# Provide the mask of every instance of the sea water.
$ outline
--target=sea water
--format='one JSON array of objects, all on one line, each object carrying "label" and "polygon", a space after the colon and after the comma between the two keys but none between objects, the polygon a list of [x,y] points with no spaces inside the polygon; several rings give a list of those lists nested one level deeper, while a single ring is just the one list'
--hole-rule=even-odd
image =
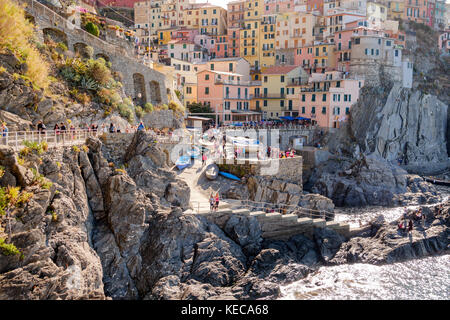
[{"label": "sea water", "polygon": [[[450,300],[450,255],[444,255],[427,257],[393,264],[375,265],[359,263],[334,266],[323,266],[303,279],[282,287],[281,288],[282,295],[281,299],[327,299],[332,300],[336,299],[351,300],[367,299],[372,300],[402,300],[421,299]],[[404,207],[387,208],[383,207],[368,207],[365,208],[336,210],[335,220],[349,223],[353,227],[359,227],[360,222],[364,225],[381,214],[388,223],[400,218],[404,211]],[[445,202],[449,197],[448,189],[443,192]],[[411,210],[418,208],[418,206],[407,206]]]}]

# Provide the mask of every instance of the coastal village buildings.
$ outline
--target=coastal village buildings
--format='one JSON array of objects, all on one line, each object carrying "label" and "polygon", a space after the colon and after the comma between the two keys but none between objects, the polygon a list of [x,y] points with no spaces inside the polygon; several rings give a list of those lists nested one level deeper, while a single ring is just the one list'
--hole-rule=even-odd
[{"label": "coastal village buildings", "polygon": [[437,45],[442,52],[449,52],[448,29],[448,7],[444,0],[238,0],[228,2],[225,8],[206,2],[191,0],[150,0],[134,2],[135,20],[138,53],[144,54],[154,69],[171,68],[172,79],[181,93],[184,104],[199,103],[209,105],[219,116],[219,121],[226,123],[254,119],[278,119],[283,116],[303,117],[323,127],[338,127],[345,120],[351,107],[357,100],[362,86],[380,83],[380,72],[408,88],[412,87],[413,62],[402,56],[406,46],[406,34],[399,20],[414,21],[442,31]]}]

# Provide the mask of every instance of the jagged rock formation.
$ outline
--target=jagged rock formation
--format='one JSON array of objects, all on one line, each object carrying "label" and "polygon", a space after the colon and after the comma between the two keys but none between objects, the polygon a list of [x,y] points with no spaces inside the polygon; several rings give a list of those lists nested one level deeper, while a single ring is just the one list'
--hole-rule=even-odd
[{"label": "jagged rock formation", "polygon": [[[24,257],[0,255],[0,299],[257,299],[272,299],[280,295],[279,286],[300,279],[323,263],[342,263],[353,261],[348,252],[355,252],[356,240],[347,241],[333,230],[317,228],[311,238],[298,235],[286,241],[263,241],[261,228],[255,217],[240,215],[230,216],[219,226],[203,217],[182,212],[184,198],[172,199],[171,188],[178,188],[177,194],[187,192],[184,185],[165,168],[166,155],[144,131],[134,135],[125,153],[122,145],[118,144],[119,151],[95,138],[91,138],[85,143],[89,150],[68,148],[50,151],[43,154],[27,156],[24,165],[19,164],[12,149],[0,147],[0,164],[10,176],[0,182],[4,185],[16,184],[34,195],[27,204],[17,209],[12,220],[12,241],[22,253]],[[398,259],[412,256],[402,249],[406,241],[389,242],[393,226],[380,224],[375,229],[361,230],[360,241],[368,244],[358,249],[358,256],[378,256],[382,252],[395,252]],[[445,251],[448,245],[448,215],[449,207],[447,203],[443,216],[430,217],[427,232],[437,243],[424,244],[427,250],[414,251],[416,256]],[[43,189],[36,181],[31,167],[36,169],[54,184],[48,189]],[[0,236],[4,237],[5,219],[0,219]],[[381,237],[378,230],[388,230]],[[115,169],[120,163],[124,164],[123,169]],[[109,156],[115,158],[115,168]],[[369,243],[379,243],[376,248]]]},{"label": "jagged rock formation", "polygon": [[400,205],[412,202],[417,203],[434,203],[440,200],[441,198],[437,190],[431,185],[418,176],[409,174],[403,169],[397,166],[387,163],[384,159],[374,156],[368,156],[358,160],[350,158],[337,157],[319,165],[313,172],[306,187],[333,200],[333,203],[338,206],[354,206],[377,205],[389,206]]},{"label": "jagged rock formation", "polygon": [[449,201],[439,212],[438,207],[431,208],[427,207],[422,207],[422,211],[426,218],[425,223],[425,230],[421,225],[420,221],[415,222],[413,232],[407,237],[403,231],[398,231],[397,225],[399,221],[396,221],[390,224],[383,224],[379,226],[368,236],[364,237],[356,237],[345,243],[341,246],[330,262],[337,264],[358,262],[375,264],[394,263],[443,252],[449,250],[450,222],[450,210]]},{"label": "jagged rock formation", "polygon": [[398,84],[391,86],[377,88],[371,87],[363,88],[361,96],[357,103],[352,106],[351,119],[344,132],[338,139],[331,143],[331,150],[336,153],[351,154],[358,157],[360,153],[376,155],[390,162],[396,162],[399,157],[408,165],[430,165],[443,163],[447,165],[448,155],[446,144],[448,106],[432,95],[424,94],[418,91],[402,88]]}]

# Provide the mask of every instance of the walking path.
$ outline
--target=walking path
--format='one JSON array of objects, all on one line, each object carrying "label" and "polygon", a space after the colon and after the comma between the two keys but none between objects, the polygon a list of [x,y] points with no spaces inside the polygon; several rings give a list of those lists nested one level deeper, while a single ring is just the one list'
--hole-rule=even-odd
[{"label": "walking path", "polygon": [[[191,191],[190,197],[190,201],[193,209],[186,212],[197,213],[201,213],[210,212],[209,197],[210,196],[209,192],[213,191],[214,193],[218,191],[211,186],[207,189],[202,189],[201,185],[199,181],[208,164],[212,163],[212,161],[208,160],[204,167],[203,167],[200,159],[196,159],[194,163],[190,166],[181,171],[177,171],[178,177],[183,180],[187,183]],[[219,205],[219,209],[224,209],[230,207],[230,203],[226,200],[220,199]]]}]

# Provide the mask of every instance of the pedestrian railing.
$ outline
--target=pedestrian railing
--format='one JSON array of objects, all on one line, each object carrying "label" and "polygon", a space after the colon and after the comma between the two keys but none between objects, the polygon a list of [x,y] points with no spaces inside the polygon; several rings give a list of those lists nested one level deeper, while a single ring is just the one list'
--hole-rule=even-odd
[{"label": "pedestrian railing", "polygon": [[300,217],[306,217],[314,219],[319,219],[334,220],[334,213],[330,211],[324,210],[319,210],[301,207],[297,205],[281,204],[280,202],[279,204],[264,202],[260,202],[249,200],[243,200],[225,199],[227,202],[232,203],[234,202],[234,205],[242,207],[250,210],[251,211],[264,211],[268,213],[273,212],[278,212],[282,214],[296,214]]},{"label": "pedestrian railing", "polygon": [[[244,208],[250,211],[263,211],[267,213],[273,212],[277,212],[283,214],[295,214],[299,217],[305,217],[315,219],[324,219],[328,221],[334,220],[334,213],[330,211],[324,210],[319,210],[301,207],[297,205],[279,204],[264,202],[260,202],[249,200],[223,199],[219,202],[223,205],[233,206],[236,208]],[[210,206],[209,202],[191,201],[193,213],[201,213],[202,211],[209,210]]]},{"label": "pedestrian railing", "polygon": [[[17,151],[18,151],[24,147],[26,142],[37,143],[46,142],[48,147],[52,148],[84,144],[88,137],[99,137],[105,133],[110,134],[117,134],[114,132],[109,132],[95,131],[91,129],[78,129],[74,130],[68,130],[64,131],[58,130],[28,131],[16,131],[0,133],[0,145],[5,145],[11,147]],[[159,143],[178,143],[181,137],[175,136],[170,136],[153,134],[153,138]],[[135,130],[130,132],[126,132],[125,134],[135,134]]]},{"label": "pedestrian railing", "polygon": [[53,148],[60,147],[83,144],[89,136],[97,136],[98,132],[94,131],[85,129],[87,130],[80,130],[58,131],[53,130],[33,131],[19,131],[5,132],[1,133],[1,138],[0,145],[5,145],[11,147],[17,151],[23,148],[27,142],[34,143],[40,143],[45,142],[49,148]]}]

